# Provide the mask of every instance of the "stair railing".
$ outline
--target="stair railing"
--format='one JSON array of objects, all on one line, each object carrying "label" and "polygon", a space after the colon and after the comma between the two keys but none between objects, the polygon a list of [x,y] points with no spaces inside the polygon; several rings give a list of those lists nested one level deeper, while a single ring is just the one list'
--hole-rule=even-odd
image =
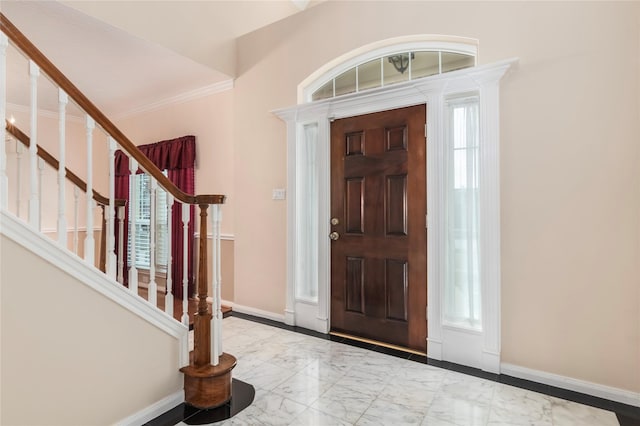
[{"label": "stair railing", "polygon": [[[67,177],[75,181],[76,188],[94,196],[86,196],[86,213],[85,224],[87,231],[84,244],[84,260],[92,267],[95,263],[94,242],[93,237],[94,205],[95,201],[105,209],[103,226],[106,236],[104,262],[106,274],[114,280],[122,280],[126,271],[121,270],[126,250],[121,237],[116,258],[115,241],[115,220],[123,231],[124,207],[115,200],[115,151],[118,146],[129,158],[129,166],[133,177],[139,169],[150,177],[152,191],[159,186],[167,192],[169,209],[175,203],[181,203],[183,234],[186,242],[190,218],[190,205],[197,205],[200,210],[200,243],[197,262],[198,270],[197,294],[199,301],[194,323],[195,347],[193,357],[198,368],[210,364],[216,367],[223,358],[221,329],[222,319],[220,291],[220,230],[221,206],[225,200],[225,195],[193,195],[185,193],[174,184],[60,71],[9,20],[4,14],[0,13],[0,120],[7,122],[7,49],[14,48],[29,60],[30,98],[30,114],[29,137],[10,125],[8,130],[28,146],[29,168],[29,194],[28,223],[34,229],[40,232],[41,212],[38,166],[38,80],[41,71],[58,87],[59,145],[59,160],[55,159],[40,149],[40,153],[58,172],[58,237],[62,246],[66,248],[66,221],[64,181]],[[84,182],[66,168],[65,159],[66,131],[66,108],[69,98],[84,112],[85,124],[87,163],[87,174]],[[108,146],[109,178],[108,199],[95,192],[93,181],[93,161],[92,150],[95,131],[101,132],[106,138]],[[6,127],[0,125],[0,210],[9,210],[9,185],[7,172]],[[136,246],[131,243],[132,266],[129,271],[129,291],[138,298],[137,273],[135,266]],[[188,285],[185,273],[181,284],[183,288],[182,323],[188,327]],[[168,280],[164,311],[173,317],[173,297],[170,285],[179,285]],[[208,266],[212,267],[213,313],[207,311]],[[213,227],[213,261],[211,265],[207,265],[207,226]],[[150,279],[147,301],[155,306],[157,302],[157,286],[154,276]],[[184,269],[187,270],[188,246],[184,244]],[[137,191],[131,191],[130,205],[137,203]],[[135,234],[135,224],[131,224],[131,229]],[[210,206],[212,214],[206,213]]]},{"label": "stair railing", "polygon": [[[74,191],[74,200],[77,204],[79,197],[79,191],[87,193],[87,184],[77,175],[67,168],[60,168],[60,162],[56,158],[41,146],[37,146],[38,168],[40,173],[39,180],[39,205],[42,206],[42,176],[45,164],[54,169],[60,179],[58,183],[59,187],[64,186],[67,181],[73,185]],[[16,143],[16,176],[14,188],[15,200],[15,214],[20,218],[20,210],[22,187],[21,181],[22,157],[25,147],[30,150],[31,139],[14,124],[7,120],[5,143],[14,139]],[[106,272],[106,212],[110,203],[109,199],[94,189],[92,196],[93,200],[102,210],[102,223],[99,261],[98,265],[101,272]],[[68,246],[67,239],[68,235],[64,208],[58,208],[58,218],[57,239],[59,244],[64,247]],[[79,231],[79,216],[75,210],[73,231],[74,239],[72,250],[75,254],[79,255],[77,236]],[[63,207],[66,200],[64,188],[59,193],[59,205]],[[127,200],[115,199],[115,209],[125,206]]]}]

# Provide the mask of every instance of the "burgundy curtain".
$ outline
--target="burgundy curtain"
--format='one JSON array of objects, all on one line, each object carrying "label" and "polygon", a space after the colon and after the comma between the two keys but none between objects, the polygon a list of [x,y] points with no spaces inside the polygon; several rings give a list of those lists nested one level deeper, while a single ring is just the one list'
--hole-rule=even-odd
[{"label": "burgundy curtain", "polygon": [[[193,195],[195,190],[195,136],[191,135],[137,147],[161,170],[167,170],[169,180],[185,193]],[[172,268],[172,292],[176,298],[183,298],[183,267],[184,261],[182,212],[182,204],[177,202],[173,205],[172,216],[171,254]],[[129,199],[129,157],[120,150],[116,152],[116,198]],[[188,296],[195,294],[195,286],[193,260],[195,207],[190,205],[190,219],[188,229]],[[124,242],[128,241],[128,208],[127,206],[124,228]],[[126,243],[124,256],[125,266],[125,271],[129,271],[126,262]],[[118,230],[116,226],[116,253],[118,245]],[[125,283],[129,282],[125,276]]]}]

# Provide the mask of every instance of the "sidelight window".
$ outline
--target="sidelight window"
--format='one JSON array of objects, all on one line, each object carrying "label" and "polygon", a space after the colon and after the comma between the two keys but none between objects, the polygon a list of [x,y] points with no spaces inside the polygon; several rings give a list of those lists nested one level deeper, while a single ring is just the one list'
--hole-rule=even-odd
[{"label": "sidelight window", "polygon": [[446,107],[446,159],[445,168],[446,190],[446,230],[445,295],[444,318],[446,323],[477,329],[481,329],[481,300],[479,244],[479,131],[478,98],[474,96],[448,100]]},{"label": "sidelight window", "polygon": [[318,173],[317,161],[318,127],[317,123],[309,123],[300,127],[301,135],[296,154],[296,200],[307,200],[298,205],[296,211],[296,234],[302,243],[298,247],[296,270],[295,298],[302,301],[316,303],[318,296],[318,268],[317,264],[318,254]]}]

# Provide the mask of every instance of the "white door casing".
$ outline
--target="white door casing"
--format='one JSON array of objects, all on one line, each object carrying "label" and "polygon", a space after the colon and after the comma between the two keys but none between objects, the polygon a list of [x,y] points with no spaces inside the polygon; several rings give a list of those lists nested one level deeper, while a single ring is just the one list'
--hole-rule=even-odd
[{"label": "white door casing", "polygon": [[[427,258],[428,292],[428,332],[427,357],[450,361],[496,373],[500,372],[500,218],[499,151],[499,84],[501,79],[517,59],[503,61],[424,78],[394,85],[310,103],[300,104],[273,112],[287,123],[287,182],[289,195],[287,208],[287,286],[285,322],[327,334],[330,328],[330,242],[329,238],[330,204],[330,124],[332,120],[421,104],[427,104],[427,195],[428,217]],[[480,155],[479,164],[480,200],[480,265],[482,309],[482,331],[442,324],[444,272],[445,226],[444,198],[445,124],[445,100],[467,93],[477,94],[479,100]],[[315,150],[316,155],[317,193],[296,193],[297,176],[305,172],[305,165],[296,161],[298,144],[302,137],[303,125],[317,122],[318,129]],[[301,249],[310,244],[317,244],[318,300],[295,300],[296,267]],[[296,218],[309,204],[310,197],[314,197],[317,208],[317,238],[301,238],[297,231]]]}]

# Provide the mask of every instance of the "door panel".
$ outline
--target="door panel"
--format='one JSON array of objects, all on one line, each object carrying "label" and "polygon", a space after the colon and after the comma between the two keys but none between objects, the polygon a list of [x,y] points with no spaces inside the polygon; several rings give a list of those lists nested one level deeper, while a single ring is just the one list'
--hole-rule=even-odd
[{"label": "door panel", "polygon": [[426,199],[425,141],[424,134],[426,107],[423,105],[333,121],[331,129],[331,214],[339,222],[331,228],[340,235],[332,242],[331,267],[331,328],[335,330],[415,349],[426,352],[426,231],[425,227]]}]

